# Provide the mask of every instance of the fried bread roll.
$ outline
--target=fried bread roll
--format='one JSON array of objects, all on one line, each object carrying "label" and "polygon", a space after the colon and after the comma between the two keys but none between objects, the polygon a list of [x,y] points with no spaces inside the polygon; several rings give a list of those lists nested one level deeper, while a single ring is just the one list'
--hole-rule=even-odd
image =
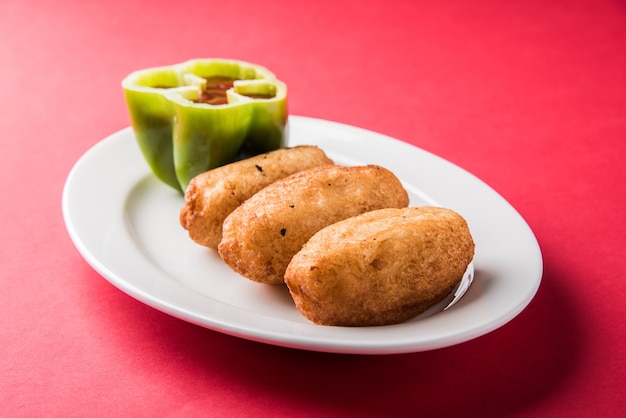
[{"label": "fried bread roll", "polygon": [[223,220],[239,205],[258,191],[279,179],[286,177],[299,171],[318,166],[334,164],[332,160],[328,158],[322,150],[315,146],[298,146],[273,151],[210,170],[195,177],[188,186],[185,193],[185,203],[180,212],[180,223],[188,232],[191,239],[201,245],[216,249],[221,239]]},{"label": "fried bread roll", "polygon": [[299,311],[312,322],[323,325],[350,326],[375,326],[399,323],[414,317],[446,297],[461,280],[474,254],[474,243],[466,221],[453,210],[431,207],[413,207],[401,209],[385,209],[374,211],[333,224],[317,232],[292,259],[286,271],[285,281]]},{"label": "fried bread roll", "polygon": [[257,193],[232,212],[226,219],[223,226],[223,237],[218,249],[220,256],[234,271],[254,281],[271,284],[283,284],[285,270],[291,259],[314,233],[326,226],[343,219],[372,210],[389,207],[399,208],[408,206],[408,194],[393,173],[382,167],[373,165],[363,166],[345,166],[334,165],[313,168],[277,181]]}]

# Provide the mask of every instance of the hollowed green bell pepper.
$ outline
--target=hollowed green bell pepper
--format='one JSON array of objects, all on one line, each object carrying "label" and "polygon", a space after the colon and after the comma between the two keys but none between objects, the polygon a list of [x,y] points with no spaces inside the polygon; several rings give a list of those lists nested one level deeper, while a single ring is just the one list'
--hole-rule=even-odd
[{"label": "hollowed green bell pepper", "polygon": [[152,68],[133,72],[121,82],[130,116],[131,125],[141,151],[156,177],[170,186],[182,192],[193,177],[207,170],[247,157],[283,147],[287,142],[287,87],[264,67],[240,61],[219,59],[197,59],[170,66]]}]

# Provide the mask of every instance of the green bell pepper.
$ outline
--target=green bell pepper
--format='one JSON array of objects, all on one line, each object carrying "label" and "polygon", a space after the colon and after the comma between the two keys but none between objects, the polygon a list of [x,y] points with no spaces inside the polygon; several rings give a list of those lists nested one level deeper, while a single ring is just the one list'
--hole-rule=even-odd
[{"label": "green bell pepper", "polygon": [[138,146],[155,176],[168,185],[183,192],[192,178],[205,171],[244,158],[284,147],[287,142],[287,87],[264,67],[240,61],[219,59],[197,59],[170,66],[152,68],[133,72],[121,82],[130,116],[131,124]]}]

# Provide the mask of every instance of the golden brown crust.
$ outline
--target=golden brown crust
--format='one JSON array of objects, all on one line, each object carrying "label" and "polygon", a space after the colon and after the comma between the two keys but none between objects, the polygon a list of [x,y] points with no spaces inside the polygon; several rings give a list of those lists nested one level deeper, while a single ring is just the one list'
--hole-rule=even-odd
[{"label": "golden brown crust", "polygon": [[334,165],[313,168],[277,181],[254,195],[231,213],[226,219],[223,226],[223,237],[218,250],[226,264],[243,276],[255,281],[272,284],[282,284],[285,270],[291,259],[314,233],[326,226],[343,219],[372,210],[388,207],[405,207],[409,204],[407,193],[395,175],[383,167],[371,165],[350,167]]},{"label": "golden brown crust", "polygon": [[221,239],[223,221],[231,212],[247,199],[263,188],[276,181],[299,171],[322,165],[334,164],[319,147],[313,146],[297,146],[297,147],[281,149],[246,159],[208,171],[197,176],[191,181],[186,190],[185,197],[185,203],[180,212],[180,222],[183,227],[188,230],[190,238],[197,243],[212,248],[216,249]]},{"label": "golden brown crust", "polygon": [[385,209],[374,211],[333,224],[317,232],[292,259],[285,273],[285,281],[298,308],[305,317],[317,324],[347,326],[373,326],[399,323],[414,317],[446,297],[461,279],[474,254],[474,243],[467,224],[461,216],[452,210],[432,207]]}]

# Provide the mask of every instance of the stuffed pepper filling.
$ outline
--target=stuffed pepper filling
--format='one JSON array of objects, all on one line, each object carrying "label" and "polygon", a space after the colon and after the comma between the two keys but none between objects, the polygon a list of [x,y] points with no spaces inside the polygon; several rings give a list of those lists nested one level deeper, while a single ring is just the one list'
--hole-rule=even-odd
[{"label": "stuffed pepper filling", "polygon": [[[200,89],[198,98],[192,101],[199,103],[204,103],[212,105],[220,105],[227,104],[228,102],[227,90],[233,89],[235,82],[239,80],[234,78],[214,76],[206,79],[206,84]],[[245,96],[258,99],[272,99],[275,95],[271,93],[267,93],[263,94],[259,93],[251,93],[245,94],[239,93]]]}]

